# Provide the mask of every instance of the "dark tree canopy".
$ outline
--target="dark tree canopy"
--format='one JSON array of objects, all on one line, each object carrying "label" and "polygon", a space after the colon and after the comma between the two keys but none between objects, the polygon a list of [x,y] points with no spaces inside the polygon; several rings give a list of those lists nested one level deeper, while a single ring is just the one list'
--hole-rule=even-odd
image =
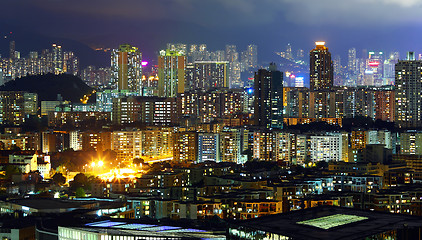
[{"label": "dark tree canopy", "polygon": [[[38,94],[39,101],[50,101],[57,100],[57,95],[60,94],[63,98],[63,100],[69,100],[76,103],[86,94],[90,94],[93,89],[87,85],[78,77],[73,75],[65,74],[55,75],[51,73],[43,75],[31,75],[20,78],[10,81],[6,83],[0,87],[0,91],[26,91],[36,93]],[[96,98],[92,97],[89,99],[92,100]]]},{"label": "dark tree canopy", "polygon": [[7,179],[11,179],[13,175],[18,174],[22,173],[21,172],[19,168],[17,166],[9,164],[10,165],[6,165],[3,169],[5,172],[5,178]]},{"label": "dark tree canopy", "polygon": [[64,177],[62,173],[55,173],[53,177],[52,178],[54,183],[56,183],[58,185],[64,185],[66,182],[66,177]]},{"label": "dark tree canopy", "polygon": [[79,173],[75,175],[74,179],[71,183],[70,185],[71,190],[77,190],[79,188],[86,188],[88,185],[88,179],[86,175],[82,173]]},{"label": "dark tree canopy", "polygon": [[81,187],[80,187],[76,189],[75,193],[75,197],[79,198],[86,197],[86,195],[85,190]]}]

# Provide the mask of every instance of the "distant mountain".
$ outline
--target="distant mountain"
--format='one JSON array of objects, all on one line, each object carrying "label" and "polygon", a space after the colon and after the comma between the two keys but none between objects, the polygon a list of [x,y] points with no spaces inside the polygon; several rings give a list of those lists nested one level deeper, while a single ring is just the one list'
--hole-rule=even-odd
[{"label": "distant mountain", "polygon": [[43,75],[35,75],[27,76],[10,81],[1,86],[0,87],[0,91],[26,91],[30,92],[37,93],[40,101],[57,100],[57,95],[60,94],[64,100],[68,100],[75,103],[79,102],[83,95],[91,93],[93,89],[87,85],[78,77],[73,75],[65,74],[55,75],[50,73]]},{"label": "distant mountain", "polygon": [[[63,51],[73,51],[77,57],[79,57],[81,70],[90,65],[93,65],[99,67],[106,67],[110,65],[110,52],[97,51],[82,43],[74,40],[69,39],[45,36],[31,31],[11,26],[2,26],[2,30],[0,30],[0,53],[2,58],[9,58],[9,45],[10,41],[15,41],[15,50],[20,52],[22,57],[27,57],[30,51],[36,51],[40,53],[43,49],[51,49],[53,43],[55,43],[62,46]],[[14,29],[13,33],[3,31],[6,29]]]}]

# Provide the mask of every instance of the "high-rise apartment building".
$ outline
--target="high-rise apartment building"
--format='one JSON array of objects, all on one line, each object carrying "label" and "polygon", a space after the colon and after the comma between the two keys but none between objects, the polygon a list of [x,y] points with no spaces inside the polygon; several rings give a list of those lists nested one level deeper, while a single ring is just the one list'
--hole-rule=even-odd
[{"label": "high-rise apartment building", "polygon": [[[88,131],[86,132],[80,133],[80,140],[81,150],[88,151],[86,150],[94,149],[97,151],[104,151],[108,149],[111,149],[112,141],[112,132],[106,132],[108,131],[100,132],[92,131]],[[71,141],[72,140],[72,136],[70,136]],[[74,135],[72,133],[72,131],[70,135]],[[122,132],[120,135],[124,135]],[[75,148],[72,149],[76,150]],[[72,148],[72,146],[69,147]]]},{"label": "high-rise apartment building", "polygon": [[24,123],[25,119],[28,115],[36,115],[38,110],[38,97],[36,93],[29,93],[21,91],[0,91],[0,124],[20,125]]},{"label": "high-rise apartment building", "polygon": [[219,134],[217,133],[198,133],[198,162],[202,162],[209,161],[219,162],[220,160],[220,143]]},{"label": "high-rise apartment building", "polygon": [[348,63],[347,67],[349,72],[353,74],[355,74],[355,73],[357,69],[356,49],[357,48],[352,48],[348,50]]},{"label": "high-rise apartment building", "polygon": [[241,159],[241,134],[239,129],[223,129],[220,133],[220,156],[221,162],[234,162],[240,164],[242,160]]},{"label": "high-rise apartment building", "polygon": [[380,119],[384,121],[394,122],[394,117],[395,105],[394,101],[395,99],[394,94],[395,96],[395,91],[393,90],[386,90],[382,91],[376,91],[375,94],[375,100],[376,104],[375,111],[375,119]]},{"label": "high-rise apartment building", "polygon": [[331,91],[311,91],[309,94],[309,117],[318,119],[325,118],[332,118],[336,116],[335,92]]},{"label": "high-rise apartment building", "polygon": [[173,128],[169,127],[149,127],[142,131],[142,156],[152,157],[153,158],[159,156],[164,156],[168,157],[172,156],[173,152]]},{"label": "high-rise apartment building", "polygon": [[140,96],[142,89],[141,83],[142,77],[142,68],[141,64],[142,60],[142,55],[138,48],[132,46],[128,44],[119,45],[119,49],[113,49],[111,55],[111,76],[112,80],[111,82],[113,89],[123,90],[127,90],[138,93]]},{"label": "high-rise apartment building", "polygon": [[62,48],[60,45],[54,44],[52,46],[52,65],[54,73],[57,74],[63,73],[63,57],[64,57],[63,53]]},{"label": "high-rise apartment building", "polygon": [[224,89],[217,89],[205,91],[201,90],[187,91],[184,93],[180,94],[178,102],[180,103],[179,109],[182,116],[188,117],[198,118],[199,121],[203,123],[208,123],[221,118],[229,117],[242,112],[244,108],[243,96],[244,97],[243,91],[235,89]]},{"label": "high-rise apartment building", "polygon": [[228,68],[229,66],[228,62],[224,61],[223,62],[213,61],[197,61],[193,63],[193,67],[191,71],[188,71],[193,74],[186,74],[187,82],[189,85],[191,90],[196,89],[203,89],[207,90],[213,88],[228,88],[229,86]]},{"label": "high-rise apartment building", "polygon": [[247,54],[249,61],[249,66],[247,67],[254,68],[258,65],[258,49],[257,45],[252,44],[247,46]]},{"label": "high-rise apartment building", "polygon": [[141,131],[137,130],[131,131],[116,131],[112,132],[111,137],[111,149],[116,152],[118,160],[125,161],[130,161],[136,158],[141,158],[142,140],[142,135]]},{"label": "high-rise apartment building", "polygon": [[177,113],[176,98],[145,97],[132,97],[121,97],[113,99],[112,122],[116,124],[126,124],[130,123],[139,122],[154,125],[174,125],[177,121]]},{"label": "high-rise apartment building", "polygon": [[422,155],[422,133],[419,131],[415,131],[411,130],[413,131],[408,131],[401,133],[400,134],[400,152],[401,154],[412,155]]},{"label": "high-rise apartment building", "polygon": [[185,79],[186,61],[186,57],[183,52],[173,51],[168,49],[160,51],[160,54],[158,58],[158,91],[160,97],[176,97],[178,93],[183,93],[185,90]]},{"label": "high-rise apartment building", "polygon": [[24,109],[25,117],[27,117],[30,115],[36,115],[38,112],[38,94],[36,93],[24,93]]},{"label": "high-rise apartment building", "polygon": [[239,61],[239,52],[238,54],[236,45],[226,45],[226,59],[229,63],[229,82],[230,88],[239,88],[243,87],[243,83],[242,83],[240,78],[241,68],[241,64]]},{"label": "high-rise apartment building", "polygon": [[283,104],[285,108],[285,113],[287,117],[301,118],[305,118],[309,117],[309,90],[304,88],[283,88],[284,95]]},{"label": "high-rise apartment building", "polygon": [[187,53],[187,45],[182,43],[167,43],[167,49],[169,49],[171,51],[175,51],[183,54],[184,55],[188,54]]},{"label": "high-rise apartment building", "polygon": [[399,61],[395,66],[395,122],[398,127],[411,128],[422,127],[422,60],[414,60],[414,55],[412,58],[412,54],[408,54],[407,60]]},{"label": "high-rise apartment building", "polygon": [[383,71],[384,57],[384,53],[382,52],[377,52],[372,51],[368,52],[368,59],[366,59],[366,65],[363,85],[370,86],[379,86],[383,85]]},{"label": "high-rise apartment building", "polygon": [[290,60],[293,59],[292,51],[292,47],[290,43],[288,43],[286,47],[285,58]]},{"label": "high-rise apartment building", "polygon": [[9,58],[11,62],[15,59],[15,41],[11,41],[9,44]]},{"label": "high-rise apartment building", "polygon": [[269,128],[282,128],[283,118],[283,75],[281,71],[277,71],[276,65],[272,63],[269,68],[269,70],[263,69],[258,70],[255,74],[254,85],[255,98],[254,115],[255,125],[264,127]]},{"label": "high-rise apartment building", "polygon": [[74,75],[78,75],[79,73],[79,60],[73,52],[64,52],[63,59],[63,72]]},{"label": "high-rise apartment building", "polygon": [[331,59],[331,53],[327,50],[329,49],[325,46],[325,42],[316,42],[316,48],[310,51],[310,87],[311,91],[324,90],[330,90],[333,85],[333,63]]},{"label": "high-rise apartment building", "polygon": [[174,134],[174,145],[173,160],[177,162],[193,162],[197,161],[198,153],[198,133],[196,132],[179,132]]},{"label": "high-rise apartment building", "polygon": [[257,65],[257,57],[258,53],[257,49],[257,45],[252,44],[247,46],[246,51],[242,52],[241,56],[241,60],[242,70],[243,71],[247,70],[251,68],[255,68]]},{"label": "high-rise apartment building", "polygon": [[343,150],[343,138],[341,133],[334,133],[321,136],[310,136],[310,144],[311,160],[312,162],[325,161],[333,161],[337,162],[342,160],[344,148]]},{"label": "high-rise apartment building", "polygon": [[276,151],[274,151],[273,146],[273,132],[269,130],[263,130],[259,131],[255,131],[253,137],[253,157],[254,159],[258,159],[261,161],[272,161],[276,154]]}]

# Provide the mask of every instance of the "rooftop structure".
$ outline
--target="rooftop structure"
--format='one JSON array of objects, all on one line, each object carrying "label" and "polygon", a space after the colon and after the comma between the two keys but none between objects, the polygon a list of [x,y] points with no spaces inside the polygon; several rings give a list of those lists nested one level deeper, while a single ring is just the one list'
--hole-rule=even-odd
[{"label": "rooftop structure", "polygon": [[239,222],[229,228],[228,239],[259,239],[260,236],[265,236],[269,239],[371,239],[403,239],[418,239],[419,233],[422,227],[422,219],[418,217],[406,215],[361,210],[328,206],[322,206],[303,210],[263,217],[256,219],[251,219]]}]

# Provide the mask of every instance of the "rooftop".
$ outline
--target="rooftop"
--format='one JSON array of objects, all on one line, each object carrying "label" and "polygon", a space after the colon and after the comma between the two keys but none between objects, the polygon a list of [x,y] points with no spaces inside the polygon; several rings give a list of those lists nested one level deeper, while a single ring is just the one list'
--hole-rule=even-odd
[{"label": "rooftop", "polygon": [[36,209],[69,209],[84,208],[87,204],[91,204],[95,202],[85,201],[65,201],[57,199],[39,198],[36,199],[17,199],[9,201],[7,202],[11,203],[31,208]]},{"label": "rooftop", "polygon": [[367,211],[349,208],[344,208],[328,206],[322,206],[320,207],[312,208],[281,214],[272,215],[264,217],[237,222],[236,226],[278,234],[296,239],[363,239],[366,237],[393,230],[403,228],[422,227],[422,220],[420,217],[382,212]]},{"label": "rooftop", "polygon": [[200,239],[225,239],[225,233],[215,232],[207,230],[197,229],[185,227],[175,226],[160,225],[152,223],[142,223],[138,221],[130,221],[118,219],[120,220],[116,221],[108,220],[102,221],[89,223],[84,226],[78,227],[73,228],[76,229],[99,233],[106,233],[111,235],[130,236],[148,236],[152,237],[154,236],[168,238],[176,237],[177,238]]}]

